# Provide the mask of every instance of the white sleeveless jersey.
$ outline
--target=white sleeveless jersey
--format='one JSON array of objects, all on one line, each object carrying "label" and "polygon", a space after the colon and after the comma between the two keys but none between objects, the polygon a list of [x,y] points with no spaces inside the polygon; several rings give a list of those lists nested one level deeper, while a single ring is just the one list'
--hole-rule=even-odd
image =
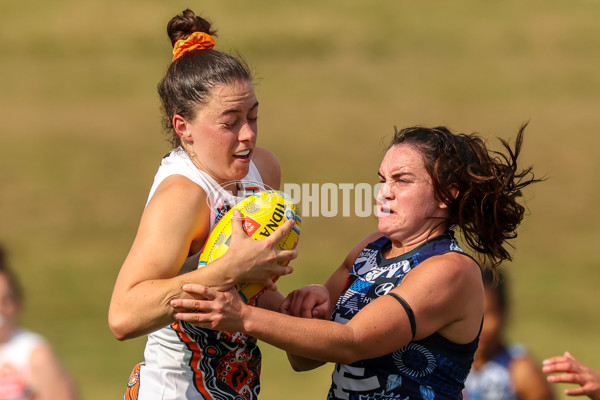
[{"label": "white sleeveless jersey", "polygon": [[39,335],[24,329],[18,329],[6,343],[0,345],[0,399],[5,400],[26,400],[33,399],[33,389],[31,386],[31,378],[30,361],[33,351],[46,343],[44,338]]},{"label": "white sleeveless jersey", "polygon": [[[157,400],[256,399],[259,391],[260,353],[256,344],[256,339],[238,332],[222,332],[199,328],[183,322],[176,322],[171,325],[149,334],[144,354],[145,361],[137,365],[132,373],[124,399]],[[196,167],[183,149],[179,148],[170,152],[162,161],[149,194],[149,201],[162,181],[172,175],[182,175],[194,182],[204,189],[208,196],[210,211],[210,229],[212,230],[222,215],[243,198],[234,196],[220,185],[210,176]],[[255,165],[251,161],[248,175],[241,181],[242,193],[249,195],[265,189],[262,179]],[[197,268],[199,252],[186,260],[179,273],[181,274]]]}]

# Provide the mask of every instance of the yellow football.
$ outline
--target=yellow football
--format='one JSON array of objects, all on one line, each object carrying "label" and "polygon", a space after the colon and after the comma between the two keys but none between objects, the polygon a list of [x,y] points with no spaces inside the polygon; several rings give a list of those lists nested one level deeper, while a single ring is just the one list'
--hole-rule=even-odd
[{"label": "yellow football", "polygon": [[[217,223],[207,238],[199,258],[198,268],[203,267],[225,254],[228,249],[231,238],[233,213],[236,209],[240,211],[243,217],[243,228],[247,235],[253,239],[260,240],[268,237],[288,220],[292,219],[296,221],[293,228],[276,246],[281,250],[290,250],[295,248],[299,240],[301,221],[297,205],[283,192],[275,190],[267,190],[250,195],[231,208]],[[241,297],[246,303],[250,302],[260,294],[264,289],[262,285],[255,283],[239,283],[236,287]],[[274,276],[271,278],[275,281],[278,277]]]}]

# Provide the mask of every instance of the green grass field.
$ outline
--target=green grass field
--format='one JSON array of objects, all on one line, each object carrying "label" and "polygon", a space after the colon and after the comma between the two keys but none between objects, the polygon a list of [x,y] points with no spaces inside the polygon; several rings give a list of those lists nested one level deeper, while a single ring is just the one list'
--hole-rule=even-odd
[{"label": "green grass field", "polygon": [[[260,103],[260,143],[278,154],[287,183],[375,183],[378,165],[394,125],[446,125],[457,131],[478,131],[495,145],[494,137],[510,138],[524,121],[529,121],[522,160],[548,179],[525,192],[529,214],[515,243],[514,262],[506,266],[512,285],[513,313],[508,337],[527,345],[538,359],[568,351],[600,370],[600,319],[598,315],[600,271],[599,189],[600,63],[600,4],[591,0],[489,2],[469,0],[458,2],[361,1],[247,2],[238,0],[209,2],[29,0],[0,3],[0,103],[2,156],[0,160],[0,235],[23,282],[28,300],[22,324],[47,336],[75,377],[86,400],[120,399],[132,366],[142,359],[143,339],[118,343],[107,328],[107,309],[115,277],[132,241],[156,167],[168,147],[162,134],[156,86],[170,61],[170,46],[165,34],[166,21],[188,6],[213,20],[219,30],[217,49],[240,52],[256,72],[256,88]],[[304,218],[299,258],[295,263],[295,273],[279,281],[283,293],[308,283],[324,281],[354,243],[376,227],[374,218]],[[308,373],[293,373],[281,351],[264,345],[262,400],[324,399],[332,366]]]}]

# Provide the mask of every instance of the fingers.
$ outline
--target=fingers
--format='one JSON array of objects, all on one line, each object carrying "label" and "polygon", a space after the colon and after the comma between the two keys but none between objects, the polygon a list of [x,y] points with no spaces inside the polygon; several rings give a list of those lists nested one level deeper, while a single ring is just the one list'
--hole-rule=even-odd
[{"label": "fingers", "polygon": [[243,226],[245,217],[244,217],[238,209],[234,209],[233,211],[233,215],[231,223],[232,235],[239,235],[243,233],[243,234],[247,236],[244,230]]},{"label": "fingers", "polygon": [[263,285],[267,290],[273,291],[277,291],[277,287],[274,280],[267,278],[268,279],[264,280]]},{"label": "fingers", "polygon": [[286,297],[282,303],[279,308],[279,312],[283,314],[290,315],[289,312],[289,310],[291,306],[292,301],[291,300],[291,296],[293,292],[292,292]]},{"label": "fingers", "polygon": [[273,275],[278,276],[276,277],[283,276],[293,273],[293,267],[288,265],[283,265],[279,262],[273,267],[272,271]]},{"label": "fingers", "polygon": [[170,302],[171,306],[175,308],[179,313],[186,310],[206,312],[211,310],[210,307],[211,303],[209,301],[194,299],[175,299]]},{"label": "fingers", "polygon": [[[295,224],[295,220],[287,220],[284,224],[277,229],[268,237],[261,241],[263,246],[274,250],[275,254],[275,261],[281,265],[286,265],[297,257],[298,253],[296,249],[286,250],[279,250],[277,247],[278,243],[288,234]],[[243,228],[244,221],[244,217],[239,210],[235,209],[233,210],[232,227],[232,236],[239,236],[243,234],[244,237],[248,237]],[[288,274],[293,271],[290,269],[284,269],[275,274],[279,276]]]},{"label": "fingers", "polygon": [[576,396],[587,395],[588,393],[584,388],[580,387],[576,388],[569,388],[564,390],[564,393],[569,396]]},{"label": "fingers", "polygon": [[183,321],[191,323],[196,326],[204,328],[214,329],[218,329],[219,318],[212,313],[194,312],[178,312],[173,315],[173,319],[179,321]]},{"label": "fingers", "polygon": [[190,283],[182,286],[182,290],[188,293],[196,296],[200,296],[203,298],[211,300],[216,298],[218,292],[211,288],[200,284]]},{"label": "fingers", "polygon": [[547,377],[548,382],[555,383],[579,383],[579,379],[577,374],[571,373],[566,374],[552,375]]},{"label": "fingers", "polygon": [[179,298],[170,300],[170,305],[175,308],[178,309],[202,310],[205,303],[203,300],[214,300],[218,294],[215,290],[200,284],[186,284],[182,286],[182,290],[192,295],[194,298]]},{"label": "fingers", "polygon": [[567,351],[563,356],[557,356],[549,358],[543,361],[543,366],[542,370],[546,373],[559,372],[572,372],[577,370],[578,361],[573,358]]},{"label": "fingers", "polygon": [[329,310],[329,307],[327,303],[323,303],[318,305],[313,308],[312,313],[312,317],[315,318],[324,318],[326,317]]},{"label": "fingers", "polygon": [[312,318],[312,303],[310,300],[309,293],[303,290],[295,291],[294,298],[294,302],[290,311],[291,315],[298,316],[304,318]]},{"label": "fingers", "polygon": [[[285,266],[291,261],[297,258],[298,254],[297,250],[295,249],[291,249],[293,250],[276,250],[276,260],[278,264]],[[289,271],[290,272],[288,272],[282,275],[288,274],[287,273],[291,273],[293,271]]]},{"label": "fingers", "polygon": [[328,301],[322,298],[309,288],[304,288],[293,291],[289,294],[280,307],[281,312],[289,315],[306,318],[322,318],[327,314],[329,306]]},{"label": "fingers", "polygon": [[273,232],[269,237],[273,244],[276,244],[288,234],[292,229],[295,223],[296,222],[292,219],[293,220],[288,220],[282,225]]},{"label": "fingers", "polygon": [[556,358],[544,361],[544,364],[542,369],[544,373],[563,372],[573,372],[572,364],[568,361],[564,361],[563,357],[558,357]]}]

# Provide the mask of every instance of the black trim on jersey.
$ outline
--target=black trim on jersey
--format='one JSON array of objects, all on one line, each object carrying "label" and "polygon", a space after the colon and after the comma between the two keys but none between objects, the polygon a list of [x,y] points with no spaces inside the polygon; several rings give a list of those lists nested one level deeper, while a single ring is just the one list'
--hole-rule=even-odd
[{"label": "black trim on jersey", "polygon": [[411,340],[414,339],[416,332],[416,323],[413,310],[410,306],[402,297],[395,293],[391,292],[387,294],[389,295],[396,299],[402,306],[407,314],[411,326],[412,336]]}]

